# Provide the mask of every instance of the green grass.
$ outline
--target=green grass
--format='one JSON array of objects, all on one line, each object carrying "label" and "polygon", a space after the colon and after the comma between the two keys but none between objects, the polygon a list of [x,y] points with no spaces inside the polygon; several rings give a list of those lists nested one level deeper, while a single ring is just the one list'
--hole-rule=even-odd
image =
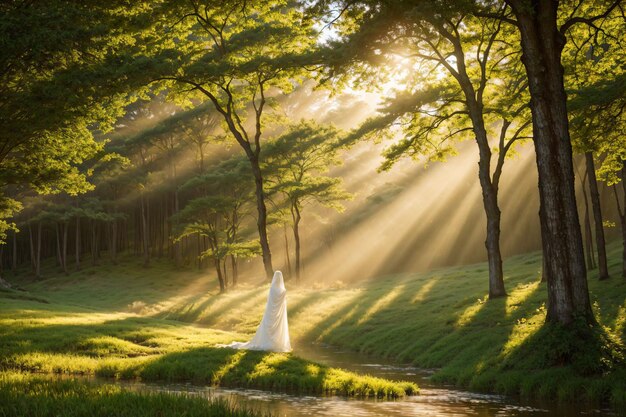
[{"label": "green grass", "polygon": [[[204,274],[183,273],[171,280],[172,269],[162,264],[148,270],[135,268],[134,274],[124,264],[117,275],[97,269],[87,270],[75,275],[56,277],[37,283],[19,282],[30,291],[5,291],[0,294],[0,369],[44,373],[86,375],[123,379],[137,379],[147,381],[182,381],[219,386],[246,387],[305,394],[331,394],[362,397],[395,398],[416,393],[418,389],[414,383],[387,380],[336,369],[302,359],[292,354],[233,350],[214,346],[251,337],[245,334],[175,321],[160,317],[170,315],[161,313],[188,301],[195,294],[207,294],[198,288],[212,288]],[[208,295],[213,300],[224,301],[216,295]],[[187,287],[179,285],[190,281]]]},{"label": "green grass", "polygon": [[[621,276],[621,245],[614,243],[609,246],[611,280],[599,282],[595,270],[589,274],[589,285],[594,308],[601,327],[591,332],[580,330],[578,338],[544,326],[546,289],[539,281],[541,254],[530,253],[505,260],[505,281],[509,297],[487,301],[488,271],[485,263],[436,270],[426,273],[385,276],[347,289],[288,287],[290,332],[296,355],[299,344],[317,341],[422,367],[437,368],[434,379],[473,389],[561,401],[610,402],[617,407],[626,407],[626,366],[622,355],[626,336],[626,281]],[[4,299],[0,308],[0,348],[10,341],[11,362],[7,367],[60,372],[75,371],[79,360],[85,362],[77,367],[101,375],[166,379],[183,377],[205,382],[305,391],[311,382],[319,392],[335,390],[344,383],[324,383],[295,356],[244,354],[210,348],[211,344],[249,339],[262,316],[267,288],[244,287],[219,296],[211,273],[177,272],[165,262],[143,270],[136,261],[128,260],[118,267],[102,266],[65,277],[48,271],[49,280],[30,282],[22,276],[5,278],[27,289],[26,296],[39,299]],[[196,368],[213,361],[217,370],[203,373]],[[329,382],[339,379],[325,369],[321,372]],[[254,373],[269,363],[273,371]],[[237,354],[243,355],[237,366],[230,367]],[[187,370],[182,369],[187,362],[196,364]],[[65,339],[65,348],[56,343]],[[252,374],[254,382],[245,385]],[[285,374],[274,381],[273,375]],[[51,334],[65,334],[55,339]]]},{"label": "green grass", "polygon": [[132,392],[110,384],[96,384],[73,380],[53,380],[39,376],[35,377],[18,373],[0,373],[0,416],[5,417],[21,416],[38,417],[107,417],[111,416],[122,417],[177,417],[181,416],[192,417],[219,417],[223,416],[240,417],[260,417],[261,414],[237,407],[221,399],[208,399],[177,394],[142,392]]}]

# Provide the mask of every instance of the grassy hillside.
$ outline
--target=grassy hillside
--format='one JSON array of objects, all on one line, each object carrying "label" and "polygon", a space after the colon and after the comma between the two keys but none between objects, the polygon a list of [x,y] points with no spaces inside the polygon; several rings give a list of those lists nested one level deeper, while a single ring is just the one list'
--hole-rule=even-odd
[{"label": "grassy hillside", "polygon": [[[289,285],[289,323],[296,355],[299,343],[318,341],[428,367],[439,368],[433,378],[476,389],[559,400],[610,401],[617,406],[626,405],[626,369],[621,348],[626,341],[626,282],[620,275],[620,244],[610,245],[611,280],[600,282],[592,271],[588,280],[594,307],[602,328],[592,333],[582,331],[579,337],[567,338],[556,329],[542,328],[545,315],[546,284],[539,284],[540,253],[512,257],[505,262],[505,280],[509,297],[487,301],[487,264],[481,264],[436,270],[428,273],[385,276],[352,288],[294,288]],[[129,259],[118,267],[94,267],[66,277],[47,273],[52,278],[32,283],[25,276],[6,277],[28,291],[7,292],[0,308],[3,344],[10,341],[5,367],[64,372],[82,370],[103,375],[168,379],[189,376],[194,380],[240,385],[255,370],[266,366],[298,377],[288,383],[293,388],[307,390],[311,384],[320,387],[320,377],[303,378],[310,366],[293,356],[244,354],[210,348],[211,344],[249,339],[262,316],[267,288],[245,287],[219,296],[210,273],[177,272],[164,263],[145,270]],[[255,386],[273,386],[272,373],[261,371],[255,376]],[[171,363],[190,363],[190,369],[171,369]],[[323,369],[323,381],[342,379]],[[208,361],[217,365],[203,373],[197,369]],[[53,334],[63,334],[60,338],[49,338]],[[56,344],[65,339],[66,347]],[[334,390],[322,384],[322,390]]]}]

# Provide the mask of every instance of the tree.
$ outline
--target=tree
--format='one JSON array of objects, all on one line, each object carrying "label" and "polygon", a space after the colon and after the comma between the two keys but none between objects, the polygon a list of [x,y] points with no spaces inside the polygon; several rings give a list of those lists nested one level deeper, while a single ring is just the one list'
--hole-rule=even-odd
[{"label": "tree", "polygon": [[[575,196],[572,151],[567,110],[567,97],[564,86],[564,73],[561,58],[568,30],[579,22],[593,27],[617,8],[620,2],[581,2],[577,7],[561,9],[560,1],[522,0],[507,0],[516,18],[507,21],[519,29],[522,59],[528,77],[533,125],[533,137],[539,174],[540,212],[543,245],[548,269],[548,292],[547,321],[569,326],[578,315],[591,324],[596,323],[590,304],[580,226]],[[559,25],[559,11],[567,15],[565,21]]]},{"label": "tree", "polygon": [[290,126],[287,132],[265,146],[264,155],[267,162],[268,180],[272,185],[270,191],[284,194],[291,216],[293,233],[295,245],[295,261],[296,283],[301,280],[301,249],[300,224],[304,207],[313,201],[340,211],[344,209],[340,201],[351,198],[351,195],[342,189],[340,178],[325,175],[332,165],[338,165],[340,161],[337,154],[338,131],[332,126],[322,126],[310,121],[302,121],[298,124]]},{"label": "tree", "polygon": [[[604,153],[606,157],[598,170],[598,177],[604,181],[613,188],[619,215],[624,249],[622,254],[623,260],[622,276],[626,278],[626,190],[624,161],[626,160],[626,143],[623,138],[626,131],[626,116],[624,111],[626,107],[626,73],[622,73],[609,80],[603,79],[574,92],[573,97],[570,102],[570,108],[575,112],[572,121],[574,128],[582,124],[591,135],[598,149],[597,153]],[[621,203],[617,187],[620,182],[622,183],[623,199]]]},{"label": "tree", "polygon": [[[156,38],[150,45],[150,53],[155,57],[175,57],[167,62],[174,71],[155,77],[155,81],[170,81],[170,96],[186,99],[209,99],[226,124],[227,130],[244,151],[252,169],[257,205],[257,224],[266,275],[269,280],[273,274],[270,248],[267,233],[267,212],[263,179],[260,166],[261,144],[266,108],[274,103],[273,97],[282,92],[290,92],[303,70],[295,62],[293,57],[303,53],[314,45],[315,38],[311,22],[292,1],[267,0],[255,2],[233,0],[210,5],[196,0],[189,2],[162,2],[154,5],[153,15],[163,18],[154,20],[155,26],[153,33]],[[251,122],[247,123],[247,117],[251,115]]]},{"label": "tree", "polygon": [[569,92],[568,109],[570,115],[571,135],[575,151],[584,154],[596,232],[596,244],[598,252],[599,279],[603,280],[609,277],[604,228],[596,170],[596,159],[602,155],[605,142],[614,136],[613,132],[620,124],[607,126],[606,122],[615,118],[611,104],[619,95],[619,83],[613,86],[617,88],[607,96],[604,83],[613,83],[615,79],[623,76],[624,72],[622,66],[625,58],[623,40],[613,35],[626,29],[624,20],[617,17],[602,22],[602,31],[590,33],[586,26],[577,26],[569,29],[570,42],[564,48],[563,59],[565,70],[565,84]]},{"label": "tree", "polygon": [[[397,55],[417,60],[417,64],[409,67],[407,88],[388,100],[380,116],[368,121],[350,136],[357,138],[390,129],[402,132],[403,140],[387,150],[383,169],[388,169],[402,156],[418,157],[425,155],[430,159],[440,160],[454,151],[451,140],[471,133],[478,147],[479,159],[478,173],[487,223],[485,244],[489,263],[489,298],[505,296],[500,243],[500,225],[501,213],[498,202],[499,185],[505,159],[509,151],[517,141],[528,138],[529,117],[526,99],[527,84],[521,66],[516,59],[520,52],[511,45],[512,30],[505,27],[500,19],[478,18],[469,13],[467,5],[450,4],[448,8],[429,2],[376,1],[341,2],[356,22],[348,25],[351,31],[344,45],[331,45],[331,49],[341,48],[342,55],[332,63],[331,71],[349,72],[356,62],[372,63],[378,71]],[[504,19],[510,13],[503,5],[495,15]],[[498,153],[494,159],[493,147]],[[375,69],[365,68],[366,73]]]},{"label": "tree", "polygon": [[181,187],[181,191],[193,189],[203,189],[204,195],[192,199],[184,206],[180,212],[171,217],[176,227],[177,240],[196,233],[208,238],[209,248],[199,256],[212,258],[220,285],[220,291],[224,292],[228,285],[226,270],[226,258],[230,256],[231,260],[232,280],[234,286],[237,282],[237,258],[246,258],[258,254],[258,241],[246,239],[240,232],[242,224],[248,213],[247,207],[252,197],[252,185],[250,168],[248,163],[240,158],[235,157],[222,163],[208,172],[192,178]]}]

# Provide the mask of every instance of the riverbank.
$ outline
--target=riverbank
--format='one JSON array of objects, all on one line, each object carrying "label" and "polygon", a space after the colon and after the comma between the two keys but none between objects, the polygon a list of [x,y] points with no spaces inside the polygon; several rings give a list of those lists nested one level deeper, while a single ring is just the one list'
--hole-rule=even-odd
[{"label": "riverbank", "polygon": [[[542,261],[539,252],[508,258],[504,266],[508,298],[487,300],[487,265],[482,264],[440,269],[427,273],[387,276],[346,289],[336,282],[335,288],[293,288],[289,283],[289,322],[296,357],[299,345],[316,341],[437,370],[432,379],[472,389],[557,401],[597,403],[608,402],[619,408],[626,406],[626,369],[621,350],[626,338],[626,283],[621,274],[620,244],[610,244],[610,280],[598,282],[596,272],[589,273],[589,285],[595,312],[602,327],[585,341],[561,337],[557,329],[544,329],[546,286],[538,281]],[[47,279],[33,283],[25,272],[6,279],[28,291],[15,291],[1,306],[2,328],[14,329],[3,337],[17,341],[10,348],[13,360],[8,367],[63,372],[80,363],[80,369],[107,376],[175,378],[181,370],[199,381],[211,381],[197,369],[209,359],[219,362],[210,377],[240,384],[253,369],[286,367],[292,374],[311,369],[306,361],[297,363],[279,356],[235,358],[236,353],[206,349],[212,344],[249,339],[263,313],[267,287],[246,287],[218,296],[212,275],[193,271],[177,272],[166,263],[157,263],[149,269],[140,268],[136,261],[126,260],[120,265],[89,268],[66,277],[46,270]],[[258,373],[258,387],[281,390],[281,386],[263,371]],[[49,341],[48,327],[64,341],[63,349]],[[168,358],[169,365],[150,362],[156,352]],[[233,362],[243,365],[242,370],[219,376],[219,369],[237,369]],[[300,376],[290,381],[291,389],[302,380]],[[311,382],[319,387],[319,376]],[[174,345],[179,353],[168,352]]]},{"label": "riverbank", "polygon": [[12,372],[2,372],[0,376],[0,416],[52,417],[105,417],[116,416],[149,417],[178,417],[183,415],[189,417],[270,417],[270,416],[236,406],[222,399],[209,399],[187,395],[149,392],[133,392],[112,384],[97,384],[75,380],[54,380],[48,377]]}]

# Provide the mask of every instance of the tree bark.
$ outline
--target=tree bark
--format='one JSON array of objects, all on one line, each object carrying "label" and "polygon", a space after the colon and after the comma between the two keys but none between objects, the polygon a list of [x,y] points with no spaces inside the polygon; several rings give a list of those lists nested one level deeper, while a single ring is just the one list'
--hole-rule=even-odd
[{"label": "tree bark", "polygon": [[57,260],[58,266],[62,267],[63,261],[62,263],[61,244],[61,233],[60,226],[58,222],[56,222],[55,225],[56,246]]},{"label": "tree bark", "polygon": [[585,177],[581,179],[583,196],[585,210],[584,221],[584,239],[586,254],[586,261],[587,269],[590,270],[595,269],[596,266],[595,257],[590,219],[589,204],[587,196],[586,183],[586,178],[588,174],[588,170],[586,170]]},{"label": "tree bark", "polygon": [[267,280],[271,279],[273,275],[273,270],[270,247],[267,232],[267,209],[265,204],[265,200],[263,186],[263,180],[258,158],[255,154],[250,160],[255,181],[255,191],[258,215],[257,222],[263,261]]},{"label": "tree bark", "polygon": [[588,173],[588,180],[590,188],[591,201],[592,205],[596,236],[596,245],[598,253],[599,279],[604,280],[609,278],[607,257],[603,223],[600,199],[594,161],[592,152],[586,152],[585,155],[586,165]]},{"label": "tree bark", "polygon": [[484,209],[487,221],[487,225],[485,245],[487,252],[489,268],[489,299],[506,296],[506,292],[503,279],[502,258],[500,248],[500,230],[501,214],[498,203],[498,185],[502,167],[501,163],[497,165],[493,180],[491,174],[491,163],[492,153],[485,125],[483,113],[483,103],[473,85],[465,64],[465,55],[460,40],[453,40],[458,72],[456,77],[463,91],[465,98],[465,102],[472,124],[473,133],[479,150],[479,170],[478,175],[481,188]]},{"label": "tree bark", "polygon": [[[466,97],[467,105],[472,121],[474,134],[479,150],[479,180],[481,187],[484,211],[486,216],[487,224],[485,246],[487,251],[489,270],[489,299],[507,296],[503,279],[502,257],[500,247],[500,233],[501,213],[498,203],[498,184],[500,171],[497,175],[498,179],[491,180],[491,159],[492,155],[484,123],[481,106],[474,99],[473,89],[468,79],[464,86]],[[495,169],[501,170],[501,165]]]},{"label": "tree bark", "polygon": [[295,252],[295,270],[296,284],[300,283],[301,275],[301,249],[299,229],[299,224],[301,220],[301,214],[297,203],[292,204],[293,231],[294,232]]},{"label": "tree bark", "polygon": [[521,36],[522,60],[528,77],[531,100],[530,104],[533,123],[533,134],[539,178],[540,203],[544,214],[541,224],[549,277],[548,284],[547,322],[570,325],[576,316],[582,316],[590,324],[596,324],[590,304],[580,226],[576,204],[571,143],[568,128],[568,122],[561,55],[566,39],[558,30],[557,21],[558,2],[543,0],[506,0],[512,7]]},{"label": "tree bark", "polygon": [[222,274],[221,263],[219,259],[215,258],[214,263],[220,287],[220,293],[224,293],[226,288],[225,289],[225,284],[223,275]]},{"label": "tree bark", "polygon": [[288,273],[287,277],[291,278],[292,273],[292,269],[289,250],[289,246],[286,223],[284,226],[284,232],[285,250],[285,254],[287,263]]},{"label": "tree bark", "polygon": [[626,279],[626,184],[624,184],[624,167],[622,167],[622,186],[624,194],[624,208],[622,208],[622,203],[620,203],[620,198],[618,194],[617,188],[615,184],[612,186],[616,203],[619,218],[620,222],[622,239],[623,248],[622,255],[622,277]]}]

